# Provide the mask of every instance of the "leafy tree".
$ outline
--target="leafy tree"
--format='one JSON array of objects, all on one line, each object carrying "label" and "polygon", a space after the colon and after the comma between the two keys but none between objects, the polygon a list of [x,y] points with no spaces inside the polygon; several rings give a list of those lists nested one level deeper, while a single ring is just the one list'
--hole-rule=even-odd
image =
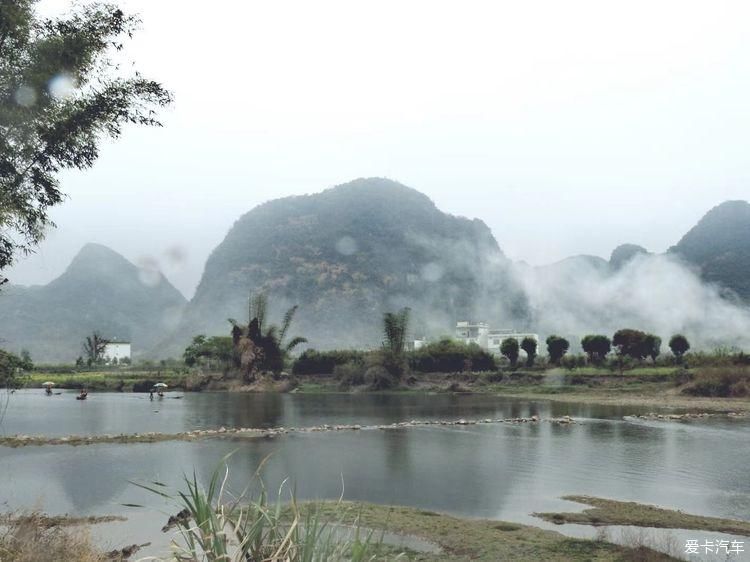
[{"label": "leafy tree", "polygon": [[556,335],[550,335],[546,340],[548,354],[550,361],[556,364],[559,364],[561,359],[567,352],[569,348],[569,343],[567,339]]},{"label": "leafy tree", "polygon": [[684,355],[690,348],[690,343],[684,335],[680,334],[675,334],[670,338],[669,342],[669,346],[673,354],[677,359],[679,361],[681,361]]},{"label": "leafy tree", "polygon": [[233,341],[231,337],[227,336],[215,336],[208,338],[204,335],[199,335],[194,337],[191,343],[185,350],[183,354],[183,358],[186,365],[191,366],[202,363],[207,363],[209,368],[215,363],[227,366],[231,365],[234,357]]},{"label": "leafy tree", "polygon": [[644,356],[651,357],[652,361],[655,362],[660,353],[661,347],[661,338],[651,333],[645,335],[643,339],[643,352]]},{"label": "leafy tree", "polygon": [[581,344],[584,351],[588,356],[589,360],[595,364],[599,365],[603,362],[606,356],[611,350],[611,342],[610,338],[604,335],[599,335],[594,334],[590,335],[586,335],[581,341]]},{"label": "leafy tree", "polygon": [[127,76],[112,59],[112,53],[123,49],[124,41],[132,36],[139,23],[137,18],[125,14],[114,5],[99,3],[84,6],[61,18],[43,19],[34,12],[36,0],[8,0],[0,3],[0,270],[12,264],[17,254],[30,252],[44,236],[45,228],[51,224],[48,214],[50,208],[64,200],[59,184],[59,172],[64,169],[86,169],[93,165],[98,156],[98,147],[103,137],[117,138],[124,124],[159,125],[154,109],[171,103],[171,95],[159,83],[142,78],[137,72]]},{"label": "leafy tree", "polygon": [[103,360],[103,354],[107,345],[110,341],[105,339],[98,334],[98,332],[94,332],[91,336],[86,337],[83,344],[83,349],[84,355],[87,359],[87,364],[90,366],[99,363]]},{"label": "leafy tree", "polygon": [[20,374],[24,371],[32,370],[33,366],[30,360],[23,357],[19,357],[9,352],[0,349],[0,388],[16,388],[21,385],[22,380]]},{"label": "leafy tree", "polygon": [[382,366],[388,373],[394,377],[400,378],[407,369],[408,365],[405,356],[406,342],[408,333],[410,318],[410,308],[406,307],[396,313],[386,312],[383,316],[383,349]]},{"label": "leafy tree", "polygon": [[536,339],[527,336],[523,338],[520,345],[521,349],[526,353],[527,358],[526,363],[527,367],[533,367],[534,363],[537,353],[537,349],[538,345]]},{"label": "leafy tree", "polygon": [[623,356],[630,357],[634,359],[641,360],[649,355],[647,346],[646,338],[647,334],[641,331],[632,329],[621,329],[616,332],[612,339],[612,343],[615,348],[616,352],[619,356]]},{"label": "leafy tree", "polygon": [[512,367],[515,367],[518,359],[519,353],[519,346],[518,341],[514,338],[505,338],[501,343],[500,351],[502,355],[506,357],[510,362]]}]

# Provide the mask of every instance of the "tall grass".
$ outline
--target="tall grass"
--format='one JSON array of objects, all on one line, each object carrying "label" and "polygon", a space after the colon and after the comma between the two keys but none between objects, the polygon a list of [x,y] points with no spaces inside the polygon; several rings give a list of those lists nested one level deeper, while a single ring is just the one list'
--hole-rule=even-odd
[{"label": "tall grass", "polygon": [[10,517],[3,517],[0,528],[0,561],[5,562],[34,562],[57,561],[104,562],[109,559],[96,548],[86,530],[81,528],[66,528],[56,525],[50,525],[48,518],[38,512]]},{"label": "tall grass", "polygon": [[253,480],[258,483],[259,491],[253,495],[248,493],[249,487],[236,497],[227,491],[229,471],[225,458],[221,465],[214,471],[207,487],[202,487],[195,474],[185,478],[185,490],[171,495],[160,482],[139,486],[168,499],[175,500],[181,511],[175,520],[181,541],[172,541],[176,559],[185,561],[228,562],[250,561],[265,562],[359,562],[400,558],[383,545],[383,536],[376,537],[374,531],[360,529],[359,515],[346,508],[339,502],[333,516],[327,515],[316,503],[298,505],[293,492],[289,491],[288,502],[283,501],[289,487],[283,482],[272,501],[257,471]]}]

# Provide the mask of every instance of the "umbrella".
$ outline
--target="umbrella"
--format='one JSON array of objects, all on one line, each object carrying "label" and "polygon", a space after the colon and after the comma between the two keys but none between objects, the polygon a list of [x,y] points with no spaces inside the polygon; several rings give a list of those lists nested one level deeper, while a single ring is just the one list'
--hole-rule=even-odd
[{"label": "umbrella", "polygon": [[168,385],[164,383],[156,383],[155,385],[154,383],[154,388],[167,388]]},{"label": "umbrella", "polygon": [[47,382],[42,383],[42,386],[53,386],[57,383],[55,383],[51,381],[47,381]]}]

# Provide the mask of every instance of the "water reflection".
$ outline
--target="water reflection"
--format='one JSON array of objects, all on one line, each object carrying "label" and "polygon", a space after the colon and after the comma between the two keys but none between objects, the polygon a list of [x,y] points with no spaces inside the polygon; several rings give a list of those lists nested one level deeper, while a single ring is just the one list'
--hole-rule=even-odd
[{"label": "water reflection", "polygon": [[75,401],[73,391],[47,398],[41,390],[26,390],[12,395],[0,431],[7,435],[20,433],[56,436],[70,434],[131,433],[152,431],[177,432],[195,429],[226,427],[298,427],[325,424],[377,424],[414,419],[439,419],[515,417],[568,415],[606,419],[621,419],[623,415],[634,411],[610,406],[596,407],[584,404],[565,404],[523,400],[484,395],[406,395],[353,395],[341,394],[301,395],[217,393],[168,393],[164,399],[150,401],[145,394],[119,393],[92,393],[87,401]]}]

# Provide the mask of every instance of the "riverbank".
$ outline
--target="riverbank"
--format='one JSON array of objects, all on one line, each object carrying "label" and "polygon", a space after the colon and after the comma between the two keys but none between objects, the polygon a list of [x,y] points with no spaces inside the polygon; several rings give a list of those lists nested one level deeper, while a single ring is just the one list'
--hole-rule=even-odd
[{"label": "riverbank", "polygon": [[[692,389],[692,378],[679,368],[645,367],[626,371],[622,374],[600,369],[585,368],[572,370],[552,369],[548,370],[482,373],[417,373],[409,375],[398,387],[377,392],[400,393],[474,393],[542,400],[624,406],[640,406],[671,410],[684,410],[710,412],[750,412],[750,396],[738,397],[699,396],[687,393]],[[43,382],[55,382],[55,389],[79,389],[85,387],[91,391],[146,392],[157,382],[164,382],[170,389],[189,391],[266,392],[290,392],[310,394],[375,392],[365,385],[343,388],[338,380],[331,375],[272,376],[263,374],[253,384],[244,384],[236,380],[224,380],[220,373],[200,373],[171,370],[141,371],[134,369],[114,369],[100,372],[63,373],[45,372],[32,372],[25,383],[27,387],[41,387]]]},{"label": "riverbank", "polygon": [[[455,562],[464,561],[493,562],[500,560],[528,561],[609,562],[670,562],[677,559],[667,554],[655,551],[641,544],[621,545],[601,540],[580,539],[567,537],[555,531],[504,521],[461,518],[414,508],[350,502],[326,502],[313,504],[305,503],[300,505],[302,515],[312,509],[324,520],[338,521],[342,512],[354,514],[364,536],[372,530],[375,541],[382,535],[401,540],[403,547],[395,547],[384,541],[381,554],[375,549],[373,560],[392,560],[400,553],[399,559],[417,562]],[[0,536],[0,546],[7,552],[25,554],[27,559],[46,559],[50,552],[64,554],[64,559],[86,560],[87,562],[122,561],[130,559],[146,544],[129,546],[125,548],[107,552],[97,552],[82,518],[48,517],[39,513],[17,518],[13,524],[14,532]],[[16,536],[21,532],[35,540],[22,542]],[[166,532],[173,532],[165,525]]]},{"label": "riverbank", "polygon": [[[570,538],[556,532],[516,523],[492,520],[459,518],[429,511],[405,507],[389,506],[361,503],[349,504],[359,515],[359,523],[367,528],[392,530],[437,544],[442,552],[425,554],[406,552],[406,560],[445,562],[465,561],[494,562],[500,560],[511,560],[519,562],[543,561],[558,562],[562,560],[573,562],[584,561],[615,562],[639,561],[662,562],[677,560],[669,555],[652,550],[642,545],[623,546],[604,541]],[[322,507],[332,513],[339,507],[331,501]]]},{"label": "riverbank", "polygon": [[[679,384],[673,369],[669,374],[660,369],[651,374],[648,369],[637,369],[622,376],[610,373],[590,372],[584,375],[554,369],[545,372],[512,374],[501,377],[495,374],[445,373],[420,374],[412,377],[411,381],[396,389],[380,392],[437,394],[442,393],[471,394],[486,394],[508,397],[559,402],[596,404],[629,407],[649,407],[662,410],[713,412],[737,412],[750,413],[750,397],[711,397],[699,396],[683,393],[690,383]],[[349,393],[372,392],[365,388],[356,387],[343,390],[333,376],[299,378],[299,385],[293,392],[312,394],[325,393]]]},{"label": "riverbank", "polygon": [[734,535],[750,536],[750,522],[688,514],[683,512],[634,502],[626,502],[588,496],[573,495],[563,497],[562,499],[590,506],[581,512],[534,513],[533,515],[547,521],[557,524],[582,524],[595,526],[626,525],[643,527],[713,531]]}]

